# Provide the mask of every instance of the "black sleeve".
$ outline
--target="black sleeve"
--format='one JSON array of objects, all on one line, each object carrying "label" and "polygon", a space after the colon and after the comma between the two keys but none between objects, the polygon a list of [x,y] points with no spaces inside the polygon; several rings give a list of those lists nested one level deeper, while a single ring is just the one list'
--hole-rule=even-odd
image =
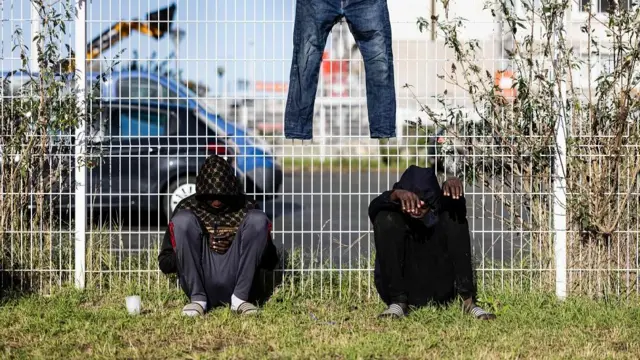
[{"label": "black sleeve", "polygon": [[[280,260],[278,254],[277,249],[273,242],[272,237],[270,232],[267,241],[267,247],[261,261],[260,265],[260,269],[271,270],[275,269],[278,264]],[[249,200],[248,203],[251,209],[262,210],[259,203]]]},{"label": "black sleeve", "polygon": [[390,190],[382,193],[382,194],[372,200],[369,205],[368,212],[369,217],[371,222],[373,223],[378,213],[382,211],[400,211],[400,204],[391,200],[391,195],[394,190]]},{"label": "black sleeve", "polygon": [[161,247],[161,251],[158,257],[159,265],[160,270],[165,274],[171,274],[177,272],[177,260],[172,238],[173,236],[173,224],[171,221],[164,235],[163,240]]},{"label": "black sleeve", "polygon": [[267,247],[263,255],[262,260],[260,264],[260,268],[267,270],[271,270],[275,269],[278,264],[280,260],[278,256],[277,249],[273,243],[271,235],[269,235],[268,240]]}]

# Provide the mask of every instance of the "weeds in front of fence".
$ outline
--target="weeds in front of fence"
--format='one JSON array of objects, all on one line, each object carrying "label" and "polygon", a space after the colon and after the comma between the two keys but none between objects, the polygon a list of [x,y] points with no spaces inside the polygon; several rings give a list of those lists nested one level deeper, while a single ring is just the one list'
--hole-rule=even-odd
[{"label": "weeds in front of fence", "polygon": [[[612,4],[604,21],[593,8],[586,7],[587,20],[580,24],[566,24],[563,17],[572,10],[572,1],[522,1],[519,11],[508,0],[490,0],[484,6],[503,26],[501,35],[506,39],[507,66],[497,68],[500,76],[510,76],[514,86],[500,87],[495,75],[482,66],[483,50],[478,40],[464,40],[461,32],[467,21],[457,18],[419,19],[418,26],[423,29],[436,24],[445,44],[455,54],[440,76],[450,90],[438,95],[439,105],[446,110],[444,115],[426,106],[421,108],[430,118],[448,129],[446,139],[465,148],[459,157],[457,171],[470,182],[482,184],[509,213],[496,213],[513,230],[532,231],[531,246],[535,261],[542,266],[540,270],[553,268],[552,228],[553,178],[560,175],[553,172],[557,131],[565,131],[557,121],[564,118],[567,140],[566,164],[561,164],[567,179],[568,255],[571,291],[597,296],[624,295],[637,292],[639,261],[636,227],[640,220],[638,181],[640,173],[638,146],[640,134],[637,118],[640,101],[637,90],[640,53],[640,28],[637,21],[640,11],[636,6],[630,10]],[[462,121],[464,111],[455,98],[466,98],[480,118],[476,121]]]},{"label": "weeds in front of fence", "polygon": [[[63,2],[55,7],[48,7],[43,1],[33,1],[40,13],[41,31],[33,36],[38,55],[37,62],[39,69],[30,69],[30,50],[24,42],[21,29],[17,28],[12,36],[13,51],[17,53],[22,61],[21,68],[5,76],[2,80],[2,98],[0,106],[0,193],[0,234],[3,274],[10,277],[2,280],[16,283],[23,287],[39,289],[53,285],[59,286],[58,280],[69,266],[69,238],[55,227],[62,220],[52,209],[52,200],[70,189],[71,181],[73,132],[80,120],[77,97],[72,88],[74,76],[69,68],[71,53],[64,48],[65,22],[73,17],[73,3]],[[19,76],[24,83],[20,86],[12,87],[12,81]]]},{"label": "weeds in front of fence", "polygon": [[[11,50],[21,61],[20,67],[2,77],[0,107],[0,206],[0,225],[2,288],[14,287],[48,293],[51,289],[72,282],[74,267],[74,245],[73,220],[69,213],[75,188],[74,169],[76,165],[90,168],[93,164],[84,158],[75,164],[74,147],[77,143],[91,144],[98,133],[92,120],[96,114],[81,110],[93,100],[94,89],[88,89],[87,95],[81,102],[78,96],[73,52],[68,44],[68,26],[75,18],[75,1],[65,0],[53,4],[40,0],[31,0],[38,15],[40,31],[32,35],[32,39],[24,39],[22,28],[16,27],[11,37]],[[109,254],[108,236],[99,226],[88,240],[87,255],[88,271],[100,272],[106,269],[115,269]],[[75,139],[75,132],[83,119],[88,124],[83,139]],[[36,46],[37,70],[33,65],[30,46]]]}]

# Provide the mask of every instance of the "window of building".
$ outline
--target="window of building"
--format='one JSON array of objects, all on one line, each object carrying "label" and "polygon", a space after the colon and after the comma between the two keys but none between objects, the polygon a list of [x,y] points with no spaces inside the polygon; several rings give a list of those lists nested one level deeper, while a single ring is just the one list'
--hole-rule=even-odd
[{"label": "window of building", "polygon": [[[586,7],[591,6],[592,11],[599,13],[607,13],[614,2],[613,0],[580,0],[581,11],[585,11]],[[618,3],[620,9],[625,10],[630,8],[632,4],[632,0],[619,0]]]}]

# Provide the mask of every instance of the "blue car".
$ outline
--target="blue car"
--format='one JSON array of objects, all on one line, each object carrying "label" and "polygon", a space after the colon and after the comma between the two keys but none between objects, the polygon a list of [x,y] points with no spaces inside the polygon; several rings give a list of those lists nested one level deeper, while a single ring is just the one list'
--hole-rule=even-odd
[{"label": "blue car", "polygon": [[[88,202],[94,208],[159,210],[169,217],[179,201],[195,192],[195,180],[198,169],[208,155],[214,153],[226,157],[235,168],[248,193],[260,201],[276,196],[282,186],[283,174],[280,166],[266,143],[248,130],[226,121],[205,104],[198,100],[198,96],[185,86],[153,74],[141,72],[114,72],[97,84],[98,74],[87,74],[91,87],[100,98],[92,104],[94,134],[88,147],[92,165],[88,170]],[[70,207],[73,203],[63,198],[60,203]]]}]

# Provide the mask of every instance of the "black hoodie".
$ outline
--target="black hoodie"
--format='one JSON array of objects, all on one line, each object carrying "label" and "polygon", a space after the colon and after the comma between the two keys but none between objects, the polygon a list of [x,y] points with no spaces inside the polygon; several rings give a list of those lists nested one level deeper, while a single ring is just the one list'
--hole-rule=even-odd
[{"label": "black hoodie", "polygon": [[434,226],[438,221],[438,215],[441,208],[441,203],[442,191],[435,172],[433,168],[424,168],[413,165],[411,165],[402,175],[399,181],[395,183],[392,190],[386,191],[372,200],[369,206],[369,217],[372,223],[380,211],[394,211],[401,212],[401,203],[391,200],[391,195],[393,191],[398,189],[410,191],[417,195],[426,204],[430,211],[421,219],[417,220],[425,224],[425,226],[430,227]]}]

